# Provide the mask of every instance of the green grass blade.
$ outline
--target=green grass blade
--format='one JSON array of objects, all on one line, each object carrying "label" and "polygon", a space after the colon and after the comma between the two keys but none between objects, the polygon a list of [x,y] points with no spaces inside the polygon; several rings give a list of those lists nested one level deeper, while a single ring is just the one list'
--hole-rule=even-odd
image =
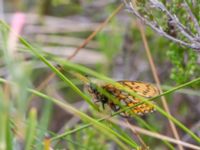
[{"label": "green grass blade", "polygon": [[7,150],[13,150],[13,133],[10,131],[12,131],[11,126],[11,121],[9,120],[8,119],[7,123],[6,127],[7,125],[6,132],[6,140]]},{"label": "green grass blade", "polygon": [[80,117],[81,119],[86,121],[89,122],[103,133],[107,135],[118,143],[122,148],[126,149],[126,146],[119,141],[116,137],[117,137],[129,145],[133,148],[134,148],[138,147],[136,143],[133,141],[131,141],[125,138],[117,133],[96,120],[77,110],[69,105],[67,105],[64,103],[60,101],[59,101],[56,99],[49,97],[48,96],[43,94],[39,92],[34,90],[31,90],[29,91],[45,99],[50,100],[66,110]]},{"label": "green grass blade", "polygon": [[32,150],[33,148],[33,147],[35,140],[36,133],[37,121],[37,113],[35,108],[33,108],[30,110],[29,119],[27,125],[26,132],[26,136],[25,140],[26,138],[25,149],[28,150]]},{"label": "green grass blade", "polygon": [[37,143],[36,147],[38,150],[42,149],[41,150],[43,149],[43,143],[39,143],[44,140],[45,136],[46,132],[47,134],[49,124],[53,109],[52,110],[53,104],[51,101],[45,101],[44,106],[44,108],[41,115],[40,120],[38,124],[40,126],[40,130],[38,130],[37,135],[37,140],[39,141],[41,141]]},{"label": "green grass blade", "polygon": [[3,98],[3,93],[1,87],[0,88],[0,124],[1,122],[0,129],[0,149],[7,149],[7,143],[11,142],[10,141],[6,141],[7,131],[8,114],[7,112],[8,110],[7,111],[6,101],[7,103],[6,99]]},{"label": "green grass blade", "polygon": [[[114,114],[119,114],[121,112],[135,107],[145,102],[148,103],[149,103],[149,101],[156,99],[160,97],[171,93],[187,86],[191,85],[195,83],[200,82],[200,77],[198,78],[193,80],[186,83],[180,85],[160,94],[160,95],[148,100],[142,97],[139,97],[141,99],[141,103],[139,103],[135,105],[132,107],[126,108]],[[79,71],[83,73],[87,73],[103,80],[114,82],[112,80],[89,69],[80,65],[75,64],[65,61],[66,62],[60,61],[58,62],[60,62],[64,65],[74,70]],[[170,119],[178,126],[187,133],[194,139],[199,143],[200,143],[200,138],[196,135],[190,130],[186,127],[180,122],[172,116],[171,115],[166,113],[164,110],[157,106],[155,106],[158,111],[166,117]],[[128,92],[134,96],[138,97],[136,96],[134,92],[126,91]]]}]

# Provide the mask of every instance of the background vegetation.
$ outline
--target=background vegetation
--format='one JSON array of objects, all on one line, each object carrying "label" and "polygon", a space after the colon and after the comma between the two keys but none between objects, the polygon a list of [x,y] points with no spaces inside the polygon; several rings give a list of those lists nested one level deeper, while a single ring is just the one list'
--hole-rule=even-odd
[{"label": "background vegetation", "polygon": [[[90,150],[145,149],[200,149],[200,100],[199,96],[200,84],[200,61],[199,57],[200,45],[200,5],[198,1],[176,0],[167,1],[163,0],[120,1],[104,0],[99,1],[85,0],[43,0],[39,1],[29,0],[25,1],[21,0],[0,0],[0,111],[0,149],[20,149],[59,149],[80,150],[85,149]],[[113,112],[107,107],[103,109],[94,103],[91,98],[84,90],[85,82],[96,79],[116,85],[115,81],[124,80],[150,82],[157,85],[161,92],[161,95],[151,100],[156,102],[156,112],[140,117],[134,115],[130,118],[124,118],[118,115],[118,112]],[[141,101],[148,103],[144,97]],[[128,91],[132,95],[136,94]]]}]

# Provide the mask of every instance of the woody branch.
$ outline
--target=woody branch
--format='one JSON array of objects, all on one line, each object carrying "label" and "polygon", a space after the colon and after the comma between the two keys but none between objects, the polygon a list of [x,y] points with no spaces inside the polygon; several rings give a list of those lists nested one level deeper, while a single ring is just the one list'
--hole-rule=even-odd
[{"label": "woody branch", "polygon": [[150,20],[146,17],[145,17],[137,11],[137,9],[133,4],[131,0],[124,0],[125,5],[126,9],[137,17],[143,22],[147,25],[149,26],[160,35],[170,40],[179,44],[193,49],[197,51],[200,51],[200,27],[198,23],[198,21],[194,14],[192,12],[190,8],[185,0],[184,1],[182,4],[186,11],[189,15],[194,24],[195,30],[198,32],[196,33],[192,33],[192,31],[183,25],[180,21],[176,14],[172,14],[165,6],[163,3],[157,0],[150,0],[148,1],[152,8],[159,10],[165,13],[171,21],[173,24],[178,30],[181,35],[187,40],[183,40],[179,38],[173,36],[169,34],[165,31],[163,29],[158,23],[155,19],[151,20]]}]

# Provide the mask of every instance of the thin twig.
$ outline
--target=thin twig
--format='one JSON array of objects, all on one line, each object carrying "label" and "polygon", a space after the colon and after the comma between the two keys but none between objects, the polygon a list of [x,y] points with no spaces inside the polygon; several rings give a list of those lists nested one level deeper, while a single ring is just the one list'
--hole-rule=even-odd
[{"label": "thin twig", "polygon": [[150,0],[151,2],[155,7],[160,9],[166,13],[173,21],[176,25],[179,30],[190,42],[186,42],[177,38],[174,37],[170,35],[163,30],[161,26],[158,25],[155,21],[153,22],[142,16],[136,9],[130,1],[130,0],[128,0],[129,2],[126,0],[124,0],[125,5],[127,9],[128,10],[137,17],[143,22],[147,25],[149,26],[160,35],[174,42],[179,44],[193,49],[199,51],[200,49],[200,44],[193,35],[193,33],[189,32],[187,28],[182,24],[181,24],[179,20],[176,16],[177,15],[172,15],[166,8],[164,5],[156,0]]},{"label": "thin twig", "polygon": [[192,20],[194,23],[194,25],[197,31],[199,36],[200,36],[200,27],[197,19],[193,13],[188,5],[189,4],[185,1],[187,0],[184,0],[184,1],[183,5],[186,10],[190,16]]},{"label": "thin twig", "polygon": [[90,35],[80,46],[76,49],[72,55],[68,57],[68,60],[71,60],[79,51],[80,50],[86,46],[96,35],[96,34],[104,28],[113,17],[114,16],[124,7],[124,6],[123,2],[122,4],[120,4],[112,14],[101,24],[100,23],[100,27],[99,25],[96,30],[91,34]]},{"label": "thin twig", "polygon": [[[102,30],[109,21],[123,8],[124,4],[122,4],[124,3],[120,4],[110,16],[101,24],[97,28],[82,44],[76,49],[74,53],[67,58],[69,60],[70,60],[74,57],[75,57],[77,53],[91,41],[98,32]],[[49,82],[55,75],[53,72],[36,88],[39,91],[41,91]],[[59,70],[59,71],[63,70],[61,66],[58,67],[60,67]],[[32,100],[33,96],[32,94],[31,98]]]},{"label": "thin twig", "polygon": [[[160,81],[157,75],[157,73],[155,65],[153,61],[149,47],[146,39],[143,27],[141,23],[139,23],[138,27],[139,27],[142,37],[142,38],[145,48],[148,58],[152,71],[154,78],[161,93],[162,93],[162,90],[160,85]],[[173,133],[175,137],[175,138],[179,140],[180,139],[178,133],[174,124],[170,119],[169,121],[170,125]],[[168,112],[170,114],[169,108],[165,99],[165,97],[161,97],[162,103],[166,112]],[[134,9],[136,6],[136,4],[134,0],[133,2],[129,4],[132,8],[137,15],[138,13],[138,16],[140,16],[138,12]],[[178,149],[183,150],[183,148],[180,144]]]},{"label": "thin twig", "polygon": [[162,135],[158,133],[153,132],[139,127],[137,126],[131,125],[131,126],[126,124],[125,122],[118,120],[117,120],[113,118],[109,118],[109,122],[110,121],[124,127],[128,128],[132,128],[139,133],[153,137],[158,139],[163,140],[179,145],[181,145],[194,150],[200,150],[200,147],[196,145],[191,144],[186,142],[184,142],[180,140],[175,139],[167,136]]},{"label": "thin twig", "polygon": [[[148,58],[151,68],[154,78],[158,87],[160,92],[163,93],[162,89],[161,88],[160,81],[158,77],[155,65],[151,55],[151,53],[146,39],[143,26],[140,24],[139,26],[143,41]],[[173,122],[170,119],[169,122],[173,133],[176,139],[179,140],[180,140],[180,138],[177,131],[175,126]],[[168,105],[164,96],[161,97],[161,98],[163,106],[165,110],[168,114],[171,114],[169,109]],[[183,147],[180,145],[178,145],[180,150],[183,150]]]},{"label": "thin twig", "polygon": [[175,14],[171,14],[168,9],[167,9],[163,3],[157,0],[150,0],[150,3],[155,7],[166,13],[168,17],[169,15],[170,19],[172,19],[176,26],[180,31],[188,40],[192,42],[194,39],[190,34],[193,34],[189,32],[187,32],[187,28],[180,22],[178,18]]},{"label": "thin twig", "polygon": [[144,141],[141,137],[140,135],[134,128],[127,119],[126,122],[126,123],[134,134],[136,135],[138,139],[145,149],[148,149],[148,147]]},{"label": "thin twig", "polygon": [[[160,81],[158,77],[156,68],[152,57],[150,49],[148,45],[146,37],[144,31],[143,25],[138,21],[139,25],[138,25],[142,38],[144,45],[147,55],[148,59],[153,75],[154,79],[156,82],[158,88],[160,92],[160,93],[164,93],[163,92],[161,88]],[[180,138],[178,134],[177,130],[173,122],[169,119],[170,126],[172,130],[174,137],[178,140],[180,140]],[[162,104],[165,110],[168,114],[171,114],[168,105],[164,96],[161,97]],[[182,150],[183,150],[183,147],[180,145],[178,145],[179,149]]]},{"label": "thin twig", "polygon": [[144,17],[141,16],[134,8],[131,3],[129,5],[131,6],[126,5],[128,10],[135,15],[143,22],[149,26],[160,35],[165,37],[175,42],[185,46],[189,47],[193,49],[199,49],[200,47],[200,46],[198,47],[195,45],[191,45],[191,43],[188,43],[184,41],[178,39],[166,33],[162,28],[163,27],[158,26],[154,21],[154,23],[149,21]]}]

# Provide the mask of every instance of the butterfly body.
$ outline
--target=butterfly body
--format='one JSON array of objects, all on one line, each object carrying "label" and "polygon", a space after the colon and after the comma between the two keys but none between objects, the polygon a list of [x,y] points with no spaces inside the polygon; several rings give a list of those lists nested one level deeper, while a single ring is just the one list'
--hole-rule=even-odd
[{"label": "butterfly body", "polygon": [[[122,107],[126,106],[130,107],[141,102],[141,100],[139,98],[132,95],[128,92],[117,87],[112,84],[103,84],[99,85],[92,83],[91,83],[87,89],[90,94],[91,94],[93,98],[96,102],[100,101],[102,103],[103,109],[105,104],[108,104],[112,110],[117,111],[119,111]],[[149,83],[144,82],[132,81],[118,81],[118,83],[129,90],[130,90],[142,97],[146,98],[148,99],[156,96],[159,95],[159,92],[157,88],[153,85]],[[139,115],[143,115],[147,113],[152,112],[155,110],[154,106],[146,103],[143,103],[131,109],[131,113],[133,113]],[[110,97],[102,93],[98,90],[98,87],[102,88],[105,91],[115,98],[117,101],[114,102]],[[124,112],[123,115],[128,116],[131,114],[127,112]]]}]

